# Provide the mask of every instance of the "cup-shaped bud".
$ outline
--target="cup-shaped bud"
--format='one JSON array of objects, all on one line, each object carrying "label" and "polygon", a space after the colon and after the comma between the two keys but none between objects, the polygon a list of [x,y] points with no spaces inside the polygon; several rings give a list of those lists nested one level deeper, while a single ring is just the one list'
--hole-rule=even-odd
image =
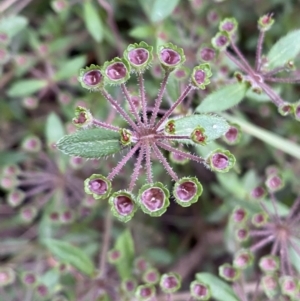
[{"label": "cup-shaped bud", "polygon": [[116,57],[113,60],[105,62],[102,68],[102,72],[105,78],[106,83],[113,84],[121,84],[126,82],[130,77],[130,66],[126,59]]},{"label": "cup-shaped bud", "polygon": [[102,175],[98,174],[94,174],[87,178],[84,182],[84,189],[87,194],[92,194],[95,199],[103,199],[108,197],[111,191],[111,183],[107,178]]},{"label": "cup-shaped bud", "polygon": [[206,160],[207,163],[211,170],[224,173],[224,172],[228,172],[235,164],[236,160],[234,156],[228,150],[216,149],[216,150],[210,153]]},{"label": "cup-shaped bud", "polygon": [[259,186],[258,186],[254,188],[250,193],[251,198],[256,199],[261,199],[265,197],[267,192],[266,191],[263,187]]},{"label": "cup-shaped bud", "polygon": [[81,169],[84,165],[85,161],[85,159],[81,157],[70,157],[69,162],[70,166],[74,169],[77,170]]},{"label": "cup-shaped bud", "polygon": [[109,263],[114,264],[115,264],[121,259],[122,255],[121,251],[117,249],[114,249],[110,250],[107,254],[107,255]]},{"label": "cup-shaped bud", "polygon": [[92,64],[88,67],[80,69],[78,79],[81,84],[83,88],[85,88],[89,90],[98,90],[102,88],[104,84],[103,77],[100,66]]},{"label": "cup-shaped bud", "polygon": [[235,238],[240,242],[244,242],[248,240],[249,238],[249,230],[246,228],[243,227],[236,229],[235,234]]},{"label": "cup-shaped bud", "polygon": [[207,47],[203,47],[205,48],[200,49],[199,54],[200,59],[203,61],[207,62],[212,61],[215,57],[215,50],[211,48]]},{"label": "cup-shaped bud", "polygon": [[183,49],[176,46],[171,43],[167,43],[169,44],[162,45],[158,47],[158,57],[161,64],[162,68],[169,72],[173,71],[174,70],[182,64],[185,60],[186,59],[184,53]]},{"label": "cup-shaped bud", "polygon": [[297,278],[290,276],[284,275],[286,276],[281,276],[279,279],[279,283],[282,295],[290,296],[291,298],[295,297],[297,293],[299,290],[299,286]]},{"label": "cup-shaped bud", "polygon": [[133,71],[139,72],[143,72],[149,65],[153,58],[152,50],[153,52],[153,47],[144,42],[140,42],[139,44],[135,43],[136,44],[130,44],[124,52],[124,56],[125,58],[129,63]]},{"label": "cup-shaped bud", "polygon": [[210,66],[208,63],[205,63],[198,66],[194,67],[192,72],[191,79],[191,84],[195,87],[204,90],[206,87],[210,82],[209,78],[213,75],[212,74]]},{"label": "cup-shaped bud", "polygon": [[173,74],[174,78],[180,81],[183,80],[187,79],[190,73],[188,68],[187,70],[187,68],[183,66],[179,66],[174,72]]},{"label": "cup-shaped bud", "polygon": [[72,120],[72,123],[77,127],[82,128],[86,128],[92,125],[93,121],[93,117],[89,110],[84,107],[78,106],[77,106],[75,110],[75,116]]},{"label": "cup-shaped bud", "polygon": [[247,249],[240,249],[235,255],[233,261],[233,266],[239,269],[245,269],[253,264],[254,257],[251,251]]},{"label": "cup-shaped bud", "polygon": [[173,191],[173,195],[175,198],[176,202],[180,205],[184,207],[187,207],[196,202],[197,202],[203,191],[203,188],[201,184],[196,177],[184,177],[179,180],[175,183]]},{"label": "cup-shaped bud", "polygon": [[120,141],[123,146],[127,146],[131,144],[132,142],[132,135],[131,131],[130,131],[126,129],[121,129],[120,132],[120,137],[121,135]]},{"label": "cup-shaped bud", "polygon": [[234,267],[230,264],[229,263],[225,263],[219,267],[219,276],[228,281],[234,282],[235,281],[239,278],[240,274],[240,270]]},{"label": "cup-shaped bud", "polygon": [[171,119],[173,120],[170,120],[166,123],[165,128],[165,132],[169,134],[175,134],[176,129],[175,124],[175,120]]},{"label": "cup-shaped bud", "polygon": [[220,31],[227,32],[230,36],[234,34],[237,30],[238,24],[235,18],[225,18],[224,20],[220,22],[219,29]]},{"label": "cup-shaped bud", "polygon": [[27,207],[23,207],[20,212],[21,219],[26,223],[30,223],[34,220],[37,215],[38,211],[36,207],[32,206],[25,206]]},{"label": "cup-shaped bud", "polygon": [[279,292],[279,288],[278,279],[276,275],[272,275],[268,274],[262,277],[261,281],[264,292],[269,299],[273,299]]},{"label": "cup-shaped bud", "polygon": [[179,274],[170,272],[172,273],[167,273],[162,275],[160,281],[159,285],[163,292],[167,294],[171,294],[179,290],[181,286],[181,277]]},{"label": "cup-shaped bud", "polygon": [[211,41],[214,48],[221,51],[226,50],[230,43],[229,37],[227,33],[222,31],[223,32],[218,32],[212,40],[213,41]]},{"label": "cup-shaped bud", "polygon": [[261,212],[254,214],[252,217],[251,221],[254,226],[259,228],[262,227],[267,224],[268,220],[268,214],[265,212]]},{"label": "cup-shaped bud", "polygon": [[42,146],[41,141],[37,136],[30,136],[26,138],[25,138],[22,143],[22,148],[26,151],[32,153],[36,153],[40,151]]},{"label": "cup-shaped bud", "polygon": [[281,176],[277,174],[271,174],[267,179],[265,182],[266,187],[272,192],[275,192],[283,188],[284,186],[284,182]]},{"label": "cup-shaped bud", "polygon": [[44,298],[48,296],[49,292],[49,290],[47,286],[43,284],[37,284],[35,288],[35,289],[37,296]]},{"label": "cup-shaped bud", "polygon": [[8,191],[14,189],[18,184],[18,182],[16,178],[12,176],[4,176],[0,178],[0,187],[3,188],[3,189]]},{"label": "cup-shaped bud", "polygon": [[24,192],[18,189],[16,189],[12,191],[7,195],[7,201],[10,206],[15,207],[19,206],[24,200],[26,196]]},{"label": "cup-shaped bud", "polygon": [[297,102],[293,104],[293,108],[294,116],[297,121],[300,121],[300,102]]},{"label": "cup-shaped bud", "polygon": [[224,135],[223,137],[226,143],[230,145],[234,145],[239,143],[241,138],[241,130],[239,125],[235,124],[230,124],[230,126],[228,130]]},{"label": "cup-shaped bud", "polygon": [[278,257],[273,255],[269,255],[262,257],[259,262],[259,266],[261,270],[265,273],[272,274],[278,271],[280,267],[280,261]]},{"label": "cup-shaped bud", "polygon": [[160,275],[157,269],[153,268],[149,268],[149,269],[145,271],[142,277],[143,282],[147,283],[148,284],[153,284],[153,285],[158,283],[160,278]]},{"label": "cup-shaped bud", "polygon": [[15,282],[16,276],[15,272],[12,268],[8,267],[1,267],[0,270],[0,287],[6,286],[11,284]]},{"label": "cup-shaped bud", "polygon": [[145,272],[146,270],[150,268],[151,265],[150,264],[146,259],[142,257],[139,257],[134,260],[134,269],[137,274],[141,274]]},{"label": "cup-shaped bud", "polygon": [[123,292],[127,295],[132,295],[134,292],[137,286],[136,280],[128,278],[130,279],[128,279],[122,280],[121,284],[121,288],[122,292]]},{"label": "cup-shaped bud", "polygon": [[144,284],[146,285],[139,285],[136,290],[135,295],[136,299],[140,301],[149,301],[153,300],[153,299],[156,295],[156,290],[154,286],[149,284]]},{"label": "cup-shaped bud", "polygon": [[266,14],[259,18],[258,22],[258,26],[259,30],[264,31],[268,31],[272,26],[274,22],[274,19],[271,17],[274,15],[270,14]]},{"label": "cup-shaped bud", "polygon": [[202,145],[206,145],[207,143],[207,136],[205,134],[205,129],[201,127],[197,127],[192,131],[191,135],[191,139],[194,143]]},{"label": "cup-shaped bud", "polygon": [[244,224],[247,220],[248,219],[248,215],[247,211],[243,208],[239,207],[235,207],[231,215],[231,217],[232,221],[236,224]]},{"label": "cup-shaped bud", "polygon": [[69,7],[69,5],[68,1],[64,0],[54,0],[51,2],[51,6],[53,10],[57,13],[59,13],[65,10]]},{"label": "cup-shaped bud", "polygon": [[63,210],[60,214],[60,222],[64,224],[69,224],[73,222],[74,222],[75,218],[75,212],[69,209],[65,209],[67,210]]},{"label": "cup-shaped bud", "polygon": [[282,116],[286,116],[292,114],[293,112],[293,104],[286,102],[285,102],[278,107],[278,111]]},{"label": "cup-shaped bud", "polygon": [[144,212],[152,216],[160,216],[165,212],[167,208],[170,204],[169,200],[170,194],[168,190],[162,183],[158,182],[157,183],[151,184],[146,184],[142,186],[142,187],[139,191],[138,197],[138,201],[143,211]]},{"label": "cup-shaped bud", "polygon": [[196,280],[194,280],[190,285],[190,293],[194,300],[209,300],[211,297],[211,292],[210,287],[206,284]]},{"label": "cup-shaped bud", "polygon": [[37,278],[35,274],[31,272],[26,272],[22,275],[21,279],[22,277],[22,281],[25,285],[29,286],[32,286],[36,284]]},{"label": "cup-shaped bud", "polygon": [[28,96],[30,97],[26,97],[22,99],[22,103],[23,107],[29,110],[33,110],[37,108],[39,103],[39,99],[36,97]]},{"label": "cup-shaped bud", "polygon": [[131,193],[124,191],[118,191],[120,192],[113,193],[109,199],[109,203],[114,216],[116,216],[120,221],[124,222],[128,222],[133,216],[137,209],[136,202],[134,197]]},{"label": "cup-shaped bud", "polygon": [[19,167],[18,166],[14,164],[9,164],[11,165],[7,165],[3,168],[2,173],[5,176],[15,176],[19,175],[21,171]]}]

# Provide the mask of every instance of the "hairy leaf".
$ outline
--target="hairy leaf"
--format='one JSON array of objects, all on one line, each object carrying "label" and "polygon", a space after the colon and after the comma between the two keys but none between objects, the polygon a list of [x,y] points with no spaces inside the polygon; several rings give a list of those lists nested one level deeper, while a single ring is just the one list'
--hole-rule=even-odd
[{"label": "hairy leaf", "polygon": [[8,95],[12,97],[23,97],[31,95],[38,91],[47,86],[47,81],[45,80],[33,79],[30,79],[26,80],[15,81],[8,91]]},{"label": "hairy leaf", "polygon": [[230,285],[229,285],[225,282],[212,274],[203,272],[205,273],[197,273],[196,275],[196,279],[202,282],[210,287],[212,296],[215,299],[219,301],[225,301],[223,300],[230,301],[239,301],[239,299],[234,292]]},{"label": "hairy leaf", "polygon": [[92,128],[90,129],[80,130],[72,134],[64,136],[58,141],[56,145],[59,150],[66,154],[86,158],[98,158],[107,156],[118,152],[121,150],[120,137],[120,133],[109,130],[100,128]]},{"label": "hairy leaf", "polygon": [[225,85],[224,87],[218,90],[213,92],[206,97],[196,109],[196,112],[205,113],[223,111],[233,107],[243,100],[247,89],[247,85],[243,83],[235,83],[233,84]]},{"label": "hairy leaf", "polygon": [[63,262],[72,265],[80,271],[90,276],[94,275],[93,274],[95,269],[93,263],[89,257],[80,248],[76,247],[65,241],[56,240],[56,239],[47,238],[43,240],[43,243],[52,254],[58,258]]},{"label": "hairy leaf", "polygon": [[[218,138],[223,135],[228,131],[229,127],[228,123],[224,118],[213,115],[209,115],[195,114],[193,115],[177,119],[174,120],[175,128],[175,135],[184,135],[190,136],[193,131],[196,127],[200,127],[204,129],[206,137],[206,142],[209,142]],[[182,142],[187,143],[193,143],[189,140],[181,140]]]},{"label": "hairy leaf", "polygon": [[277,67],[284,66],[289,60],[293,60],[300,51],[300,29],[289,32],[287,35],[286,35],[278,40],[273,46],[270,50],[267,56],[270,70]]},{"label": "hairy leaf", "polygon": [[0,31],[3,32],[4,32],[11,38],[24,28],[27,26],[28,22],[26,18],[22,16],[7,16],[9,17],[5,17],[1,18],[0,23]]}]

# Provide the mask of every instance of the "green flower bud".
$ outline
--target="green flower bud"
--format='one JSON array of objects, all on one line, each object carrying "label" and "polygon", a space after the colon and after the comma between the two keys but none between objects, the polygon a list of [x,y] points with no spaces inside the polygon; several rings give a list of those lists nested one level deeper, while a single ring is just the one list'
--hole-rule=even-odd
[{"label": "green flower bud", "polygon": [[280,267],[280,261],[278,257],[273,255],[269,255],[262,257],[259,262],[259,266],[261,270],[265,273],[272,274],[278,271]]},{"label": "green flower bud", "polygon": [[264,31],[268,31],[272,26],[274,22],[274,19],[272,18],[273,14],[267,14],[259,18],[258,22],[258,26],[259,30]]},{"label": "green flower bud", "polygon": [[239,143],[241,138],[241,129],[239,125],[237,124],[230,124],[230,127],[228,131],[224,134],[223,138],[226,143],[230,145],[235,145]]},{"label": "green flower bud", "polygon": [[108,197],[111,191],[111,182],[105,177],[99,174],[94,174],[88,178],[84,181],[84,189],[87,194],[92,194],[95,199],[103,199]]},{"label": "green flower bud", "polygon": [[197,144],[204,145],[206,145],[207,136],[205,134],[205,129],[201,127],[196,127],[191,134],[191,140]]},{"label": "green flower bud", "polygon": [[153,299],[156,295],[156,290],[154,286],[149,284],[144,284],[146,285],[139,285],[136,290],[135,295],[137,299],[137,300],[142,301],[149,301],[153,300]]},{"label": "green flower bud", "polygon": [[240,274],[240,270],[238,269],[237,269],[230,264],[228,263],[226,263],[219,267],[219,276],[228,281],[234,282],[235,281],[239,278]]},{"label": "green flower bud", "polygon": [[235,18],[227,18],[220,22],[219,29],[220,31],[227,32],[230,36],[234,34],[237,30],[238,24]]},{"label": "green flower bud", "polygon": [[281,276],[279,279],[279,284],[281,289],[281,293],[284,295],[294,298],[299,291],[299,288],[298,279],[294,277],[284,275],[286,276]]},{"label": "green flower bud", "polygon": [[262,277],[261,281],[264,292],[269,299],[272,299],[279,294],[279,288],[278,279],[276,275],[271,275],[267,274]]},{"label": "green flower bud", "polygon": [[103,86],[104,84],[103,77],[100,66],[92,64],[88,67],[80,69],[78,79],[81,84],[83,88],[94,91],[95,90],[100,90]]},{"label": "green flower bud", "polygon": [[210,153],[206,160],[206,162],[210,168],[211,170],[224,173],[224,172],[228,172],[235,164],[236,160],[235,158],[228,150],[216,149],[216,150]]},{"label": "green flower bud", "polygon": [[132,135],[131,131],[130,131],[126,129],[121,129],[120,131],[121,137],[120,141],[123,146],[127,146],[131,144],[133,142],[132,139]]},{"label": "green flower bud", "polygon": [[254,214],[251,221],[254,226],[259,228],[265,226],[268,221],[268,214],[265,212],[260,212],[255,214]]},{"label": "green flower bud", "polygon": [[191,84],[195,87],[204,90],[209,83],[210,85],[210,81],[209,79],[212,75],[211,69],[209,64],[207,63],[203,63],[205,64],[202,64],[193,68],[191,79]]},{"label": "green flower bud", "polygon": [[142,278],[143,282],[154,285],[158,283],[160,278],[160,275],[157,269],[153,268],[149,268],[151,269],[146,270],[143,275]]},{"label": "green flower bud", "polygon": [[214,38],[213,38],[211,42],[214,48],[220,51],[224,51],[229,46],[230,42],[229,37],[227,32],[221,31],[223,32],[218,32]]},{"label": "green flower bud", "polygon": [[93,122],[93,117],[89,110],[84,107],[78,106],[77,106],[75,110],[75,116],[72,120],[72,122],[76,127],[81,128],[87,128],[91,126]]},{"label": "green flower bud", "polygon": [[195,280],[196,281],[191,282],[190,287],[190,292],[193,299],[198,300],[209,300],[211,297],[211,291],[209,286],[199,281]]},{"label": "green flower bud", "polygon": [[181,278],[179,274],[175,273],[166,273],[161,276],[160,283],[159,282],[160,287],[164,293],[169,294],[175,293],[175,292],[179,290],[181,286]]},{"label": "green flower bud", "polygon": [[102,70],[102,72],[105,78],[105,82],[109,84],[121,84],[126,82],[130,77],[130,66],[127,60],[116,57],[112,60],[104,63]]},{"label": "green flower bud", "polygon": [[272,192],[275,192],[281,190],[284,186],[284,182],[282,178],[282,177],[277,174],[273,174],[269,176],[268,177],[265,183],[266,187]]},{"label": "green flower bud", "polygon": [[8,267],[1,267],[0,270],[0,287],[3,287],[11,284],[15,282],[16,276],[15,272],[12,268]]},{"label": "green flower bud", "polygon": [[284,103],[278,107],[278,111],[282,116],[286,116],[292,114],[294,110],[293,105],[293,104],[286,102]]},{"label": "green flower bud", "polygon": [[251,251],[247,249],[241,249],[234,255],[233,264],[233,266],[237,268],[242,270],[245,269],[253,264],[254,257]]}]

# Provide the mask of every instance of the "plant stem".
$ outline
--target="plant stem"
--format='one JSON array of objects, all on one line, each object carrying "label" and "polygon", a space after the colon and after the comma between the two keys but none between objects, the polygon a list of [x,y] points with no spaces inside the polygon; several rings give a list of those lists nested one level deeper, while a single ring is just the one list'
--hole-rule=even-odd
[{"label": "plant stem", "polygon": [[139,73],[138,78],[140,93],[141,102],[143,117],[143,121],[146,126],[148,124],[147,111],[146,97],[145,93],[144,82],[143,74],[141,73]]},{"label": "plant stem", "polygon": [[107,129],[118,132],[122,129],[121,128],[114,126],[104,122],[98,120],[94,118],[93,117],[92,123],[94,126]]},{"label": "plant stem", "polygon": [[264,39],[265,33],[263,30],[260,30],[259,33],[258,41],[256,51],[255,69],[256,73],[257,72],[260,70],[261,66],[262,56],[261,58],[262,51],[262,47]]}]

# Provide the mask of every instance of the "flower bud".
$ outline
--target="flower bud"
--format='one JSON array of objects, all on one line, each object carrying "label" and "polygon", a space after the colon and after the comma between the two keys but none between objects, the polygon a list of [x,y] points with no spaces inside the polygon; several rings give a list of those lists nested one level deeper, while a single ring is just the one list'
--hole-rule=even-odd
[{"label": "flower bud", "polygon": [[259,30],[264,31],[268,31],[272,26],[274,22],[274,19],[272,18],[273,14],[267,14],[259,18],[258,22],[258,26]]},{"label": "flower bud", "polygon": [[207,63],[203,63],[205,64],[202,64],[193,68],[191,79],[191,83],[194,87],[199,88],[203,90],[206,89],[206,85],[210,84],[210,80],[209,79],[212,75],[211,69],[209,64]]},{"label": "flower bud", "polygon": [[278,271],[280,267],[280,262],[278,257],[273,255],[269,255],[262,257],[259,262],[259,266],[261,270],[265,273],[272,274]]},{"label": "flower bud", "polygon": [[240,83],[246,82],[245,81],[245,76],[241,73],[237,71],[235,73],[234,71],[234,76],[236,80]]},{"label": "flower bud", "polygon": [[46,285],[42,284],[38,284],[35,288],[36,294],[40,297],[44,298],[48,296],[49,292],[49,290]]},{"label": "flower bud", "polygon": [[279,288],[277,276],[267,274],[262,277],[261,281],[264,292],[269,299],[273,299],[279,292]]},{"label": "flower bud", "polygon": [[30,110],[33,110],[37,108],[39,103],[39,99],[36,97],[28,96],[30,97],[27,97],[23,98],[22,103],[23,107]]},{"label": "flower bud", "polygon": [[256,199],[261,199],[265,197],[267,192],[266,191],[263,187],[259,186],[258,186],[254,188],[250,193],[251,198]]},{"label": "flower bud", "polygon": [[123,146],[127,146],[131,144],[133,142],[132,138],[132,134],[131,131],[130,131],[126,129],[122,129],[120,130],[120,134],[121,138],[120,141]]},{"label": "flower bud", "polygon": [[111,182],[105,177],[99,174],[94,174],[88,178],[84,181],[84,189],[87,194],[92,194],[95,199],[103,199],[108,197],[111,191]]},{"label": "flower bud", "polygon": [[151,265],[150,264],[146,259],[142,257],[139,257],[134,260],[134,269],[136,273],[140,274],[144,273],[147,269],[149,269]]},{"label": "flower bud", "polygon": [[151,184],[147,184],[143,185],[141,189],[139,191],[138,197],[138,201],[144,213],[148,214],[152,216],[160,216],[165,212],[167,208],[170,204],[169,200],[170,194],[167,188],[165,188],[163,184],[158,182],[157,183]]},{"label": "flower bud", "polygon": [[114,216],[116,216],[120,221],[124,222],[128,222],[133,216],[137,209],[136,204],[135,198],[134,198],[133,194],[130,193],[125,191],[121,191],[113,193],[109,199],[109,203]]},{"label": "flower bud", "polygon": [[165,132],[169,134],[175,134],[176,129],[175,124],[175,120],[171,119],[173,120],[170,120],[166,123],[165,128]]},{"label": "flower bud", "polygon": [[208,11],[207,16],[207,20],[210,25],[216,25],[219,21],[220,18],[218,12],[215,10],[212,9]]},{"label": "flower bud", "polygon": [[91,90],[98,90],[103,87],[104,82],[103,81],[103,76],[100,67],[96,65],[93,64],[88,67],[80,69],[79,75],[78,79],[84,89],[85,88]]},{"label": "flower bud", "polygon": [[238,24],[235,18],[227,18],[220,22],[219,29],[220,31],[227,32],[230,36],[234,34],[237,30]]},{"label": "flower bud", "polygon": [[19,175],[21,171],[19,167],[18,166],[14,164],[9,164],[11,165],[7,165],[3,168],[2,173],[5,176],[15,176]]},{"label": "flower bud", "polygon": [[246,249],[240,249],[235,255],[233,261],[233,266],[237,268],[242,270],[247,268],[253,264],[254,257],[251,251]]},{"label": "flower bud", "polygon": [[24,284],[28,286],[32,286],[36,284],[37,279],[35,274],[31,272],[25,272],[22,276],[22,281]]},{"label": "flower bud", "polygon": [[175,198],[176,202],[180,205],[184,207],[187,207],[196,202],[197,202],[203,191],[203,187],[202,186],[196,177],[184,177],[179,180],[175,183],[173,191],[173,195]]},{"label": "flower bud", "polygon": [[19,206],[24,200],[26,196],[24,192],[18,189],[15,189],[9,193],[7,197],[7,201],[10,206],[15,207]]},{"label": "flower bud", "polygon": [[254,226],[259,228],[265,226],[268,221],[268,214],[265,212],[261,212],[254,214],[252,217],[251,221]]},{"label": "flower bud", "polygon": [[151,269],[146,270],[142,277],[143,282],[147,283],[148,284],[152,284],[154,285],[158,283],[160,278],[160,275],[157,269],[153,268],[149,268]]},{"label": "flower bud", "polygon": [[51,5],[52,9],[57,13],[63,12],[64,11],[69,7],[69,3],[65,0],[52,0]]},{"label": "flower bud", "polygon": [[183,66],[179,66],[174,72],[173,74],[174,78],[180,81],[183,80],[187,79],[189,75],[189,69],[187,69],[187,68]]},{"label": "flower bud", "polygon": [[91,126],[93,122],[93,117],[89,110],[84,107],[78,106],[77,107],[75,110],[75,116],[72,120],[72,122],[76,127],[81,128],[87,128]]},{"label": "flower bud", "polygon": [[205,134],[205,129],[201,127],[196,127],[191,134],[191,140],[197,144],[204,145],[206,145],[207,137]]},{"label": "flower bud", "polygon": [[214,48],[218,50],[223,51],[229,46],[230,42],[227,32],[218,32],[215,37],[211,41]]},{"label": "flower bud", "polygon": [[151,62],[153,58],[153,53],[152,55],[153,47],[144,42],[140,42],[138,45],[137,43],[128,45],[128,46],[124,53],[124,56],[131,66],[132,70],[141,73],[139,72],[144,72],[144,70],[148,67]]},{"label": "flower bud", "polygon": [[26,206],[21,209],[20,215],[22,220],[27,223],[31,223],[36,217],[38,212],[36,207],[32,206]]},{"label": "flower bud", "polygon": [[51,212],[49,215],[49,219],[54,223],[59,223],[60,219],[60,215],[59,212],[55,211]]},{"label": "flower bud", "polygon": [[240,242],[244,242],[248,240],[249,238],[249,230],[245,228],[238,228],[237,230],[236,228],[235,234],[235,238]]},{"label": "flower bud", "polygon": [[286,116],[293,113],[293,104],[286,102],[284,103],[278,107],[278,111],[282,116]]},{"label": "flower bud", "polygon": [[207,47],[203,47],[205,48],[200,49],[199,56],[201,60],[207,62],[212,61],[215,57],[215,50],[211,48]]},{"label": "flower bud", "polygon": [[0,287],[3,287],[11,284],[15,282],[16,276],[15,272],[12,268],[8,267],[0,267]]},{"label": "flower bud", "polygon": [[284,183],[282,178],[277,174],[271,174],[267,179],[265,183],[266,187],[272,192],[275,192],[283,188],[284,187]]},{"label": "flower bud", "polygon": [[113,84],[121,84],[126,82],[130,77],[130,66],[127,61],[127,60],[116,57],[112,60],[104,63],[103,68],[102,68],[106,83]]},{"label": "flower bud", "polygon": [[26,151],[32,153],[36,153],[40,151],[42,146],[41,141],[37,136],[32,136],[25,138],[25,139],[22,143],[22,148]]},{"label": "flower bud", "polygon": [[184,53],[183,49],[176,46],[171,43],[169,43],[164,45],[160,45],[158,48],[158,57],[161,64],[162,68],[169,72],[173,71],[174,70],[182,64],[185,60],[186,59]]},{"label": "flower bud", "polygon": [[233,211],[231,215],[231,217],[232,221],[236,224],[242,224],[246,222],[248,218],[248,214],[246,210],[245,209],[240,207],[236,207]]},{"label": "flower bud", "polygon": [[63,211],[60,213],[60,222],[64,224],[69,224],[73,222],[74,222],[75,218],[75,214],[72,210],[68,209]]},{"label": "flower bud", "polygon": [[300,102],[297,102],[293,104],[293,108],[294,116],[297,121],[300,121]]},{"label": "flower bud", "polygon": [[137,286],[137,284],[135,280],[133,279],[124,279],[126,280],[122,280],[121,284],[121,288],[122,292],[123,292],[127,295],[129,295],[133,294]]},{"label": "flower bud", "polygon": [[18,184],[18,182],[16,178],[12,176],[5,176],[0,178],[0,187],[3,188],[3,189],[8,191],[14,189]]},{"label": "flower bud", "polygon": [[190,287],[190,292],[193,299],[198,300],[209,300],[211,297],[211,291],[209,286],[199,281],[195,280],[196,281],[191,282]]},{"label": "flower bud", "polygon": [[107,255],[108,257],[108,262],[112,264],[116,264],[121,258],[122,255],[120,250],[116,249],[113,249],[109,251]]},{"label": "flower bud", "polygon": [[239,125],[235,124],[230,124],[229,130],[225,133],[224,137],[223,137],[226,143],[230,145],[234,145],[239,143],[241,138],[241,130]]},{"label": "flower bud", "polygon": [[179,274],[175,273],[166,273],[161,276],[160,283],[159,282],[160,287],[164,293],[169,294],[171,294],[179,290],[181,286],[181,278]]},{"label": "flower bud", "polygon": [[75,170],[79,170],[80,169],[84,166],[85,162],[84,158],[80,157],[70,157],[69,162],[70,166]]},{"label": "flower bud", "polygon": [[299,286],[298,281],[295,277],[289,276],[281,276],[279,279],[279,284],[281,289],[281,293],[284,295],[290,296],[291,298],[295,297],[295,296],[299,290]]},{"label": "flower bud", "polygon": [[236,160],[235,158],[228,150],[216,149],[215,151],[211,152],[206,160],[207,163],[211,170],[224,173],[224,172],[228,172],[235,164]]},{"label": "flower bud", "polygon": [[219,267],[219,276],[228,281],[232,281],[233,282],[237,280],[239,278],[240,274],[240,270],[237,269],[228,263],[226,263]]},{"label": "flower bud", "polygon": [[153,300],[153,299],[156,295],[156,290],[154,286],[149,284],[144,284],[146,285],[139,285],[136,290],[135,295],[137,299],[137,300],[142,301],[149,301]]},{"label": "flower bud", "polygon": [[186,158],[178,153],[172,152],[170,152],[169,155],[169,159],[174,163],[178,164],[183,165],[189,162],[189,159]]}]

